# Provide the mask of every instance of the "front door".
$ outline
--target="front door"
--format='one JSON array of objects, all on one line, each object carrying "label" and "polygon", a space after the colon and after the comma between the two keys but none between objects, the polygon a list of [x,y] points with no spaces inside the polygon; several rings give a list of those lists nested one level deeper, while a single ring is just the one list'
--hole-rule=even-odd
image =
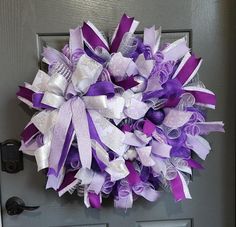
[{"label": "front door", "polygon": [[[164,195],[155,203],[150,203],[141,199],[134,203],[133,208],[126,211],[114,209],[112,202],[107,199],[101,210],[84,208],[83,200],[75,195],[65,195],[59,199],[56,193],[50,190],[45,190],[46,177],[43,171],[38,173],[34,159],[27,156],[23,156],[24,169],[18,173],[12,174],[1,171],[1,208],[2,223],[4,227],[47,227],[51,226],[58,227],[87,227],[91,226],[102,227],[135,227],[233,227],[233,216],[234,210],[233,203],[234,179],[233,175],[234,133],[232,102],[227,91],[233,90],[230,80],[229,68],[228,43],[230,32],[225,24],[229,19],[227,13],[230,7],[227,1],[203,0],[109,0],[47,0],[0,0],[0,72],[1,77],[0,90],[0,140],[13,139],[19,139],[19,134],[30,118],[31,112],[23,105],[19,104],[15,96],[18,85],[25,81],[32,81],[37,70],[41,52],[44,45],[61,48],[68,38],[68,29],[76,27],[84,21],[90,20],[101,30],[108,34],[113,30],[124,12],[140,21],[138,31],[142,32],[145,26],[149,27],[153,25],[162,26],[164,41],[172,41],[186,35],[190,45],[196,54],[204,58],[204,63],[200,71],[201,80],[218,95],[217,111],[208,113],[209,119],[214,120],[222,119],[226,124],[226,134],[215,134],[208,137],[212,146],[212,152],[205,163],[205,170],[200,173],[194,172],[193,181],[190,185],[190,189],[193,199],[175,204],[171,194]],[[26,205],[40,206],[37,210],[24,212],[19,215],[11,216],[6,213],[5,202],[13,195],[23,199]]]}]

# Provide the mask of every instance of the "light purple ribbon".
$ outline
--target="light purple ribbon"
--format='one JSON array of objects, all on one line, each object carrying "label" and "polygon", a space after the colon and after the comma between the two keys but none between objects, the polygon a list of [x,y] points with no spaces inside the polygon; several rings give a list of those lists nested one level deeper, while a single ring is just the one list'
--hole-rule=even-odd
[{"label": "light purple ribbon", "polygon": [[132,189],[135,193],[135,194],[139,195],[143,197],[147,200],[151,202],[153,202],[157,200],[160,195],[160,193],[156,191],[150,183],[139,182],[141,183],[138,184],[133,186]]},{"label": "light purple ribbon", "polygon": [[121,181],[119,185],[118,186],[118,190],[117,188],[118,194],[115,198],[114,203],[115,207],[124,209],[131,208],[132,208],[133,202],[133,198],[132,191],[128,183],[129,182]]},{"label": "light purple ribbon", "polygon": [[83,49],[83,48],[82,31],[80,27],[78,25],[78,27],[74,29],[70,29],[70,35],[69,46],[71,54],[72,56],[73,54],[73,53],[79,49]]},{"label": "light purple ribbon", "polygon": [[[51,145],[51,149],[49,157],[49,174],[53,174],[57,176],[60,170],[66,159],[70,146],[69,146],[72,141],[73,136],[72,135],[73,127],[71,123],[72,116],[71,105],[71,100],[66,102],[61,106],[61,107],[58,114],[58,119],[53,131],[53,135]],[[60,160],[60,165],[59,163]]]},{"label": "light purple ribbon", "polygon": [[78,148],[80,156],[81,164],[83,168],[86,168],[91,169],[92,157],[91,142],[90,138],[89,129],[86,111],[84,102],[78,97],[77,98],[72,100],[71,105],[72,116],[72,120],[76,135]]},{"label": "light purple ribbon", "polygon": [[43,49],[43,53],[42,54],[46,59],[49,65],[52,65],[58,62],[59,63],[63,64],[65,67],[69,67],[70,69],[71,65],[70,60],[63,54],[55,49],[50,47],[47,47]]},{"label": "light purple ribbon", "polygon": [[199,122],[197,123],[196,124],[196,125],[199,129],[199,134],[204,135],[206,135],[212,132],[224,132],[224,127],[223,129],[224,125],[223,122]]}]

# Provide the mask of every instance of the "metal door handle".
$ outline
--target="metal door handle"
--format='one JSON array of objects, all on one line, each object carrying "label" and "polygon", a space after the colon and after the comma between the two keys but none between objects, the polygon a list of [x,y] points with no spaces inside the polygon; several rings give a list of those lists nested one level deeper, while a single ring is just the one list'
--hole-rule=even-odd
[{"label": "metal door handle", "polygon": [[27,211],[31,211],[35,210],[39,208],[39,206],[26,206],[23,200],[17,197],[13,197],[9,198],[6,202],[5,207],[8,214],[9,215],[18,215],[22,213],[22,212],[26,210]]}]

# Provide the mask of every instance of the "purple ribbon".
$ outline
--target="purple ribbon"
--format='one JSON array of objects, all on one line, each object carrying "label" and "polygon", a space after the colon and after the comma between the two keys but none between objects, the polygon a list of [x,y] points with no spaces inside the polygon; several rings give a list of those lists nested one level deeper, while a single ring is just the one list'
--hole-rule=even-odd
[{"label": "purple ribbon", "polygon": [[128,124],[124,124],[123,126],[122,124],[121,130],[124,132],[131,132],[132,130],[132,126]]},{"label": "purple ribbon", "polygon": [[21,137],[24,142],[25,143],[35,136],[39,133],[40,133],[37,127],[32,123],[30,124],[25,128],[21,134]]},{"label": "purple ribbon", "polygon": [[60,159],[58,165],[57,172],[56,172],[52,174],[54,174],[55,176],[55,173],[56,173],[56,176],[57,176],[62,167],[63,167],[67,157],[72,141],[73,140],[74,130],[72,122],[71,122],[68,130],[67,133],[64,144],[61,154]]},{"label": "purple ribbon", "polygon": [[79,155],[78,148],[74,146],[71,146],[66,160],[65,162],[65,166],[69,169],[79,169],[77,168],[81,167],[81,165]]},{"label": "purple ribbon", "polygon": [[192,159],[188,159],[186,160],[187,162],[189,167],[196,169],[204,169],[204,168],[201,164],[196,161]]},{"label": "purple ribbon", "polygon": [[117,51],[119,47],[123,37],[126,32],[130,32],[129,31],[132,25],[134,18],[130,18],[126,16],[126,14],[125,13],[122,17],[117,30],[115,37],[112,42],[111,44],[110,51],[112,53],[117,52]]},{"label": "purple ribbon", "polygon": [[21,97],[29,101],[33,104],[33,107],[43,109],[53,109],[53,108],[49,106],[42,103],[41,102],[42,99],[44,95],[44,93],[37,93],[28,88],[27,88],[23,86],[19,86],[20,90],[15,94],[19,97]]},{"label": "purple ribbon", "polygon": [[180,178],[180,177],[178,172],[176,178],[170,181],[170,184],[172,192],[176,201],[180,201],[184,199],[185,199],[185,195],[182,182]]},{"label": "purple ribbon", "polygon": [[190,158],[191,154],[191,150],[187,148],[182,146],[180,147],[173,146],[171,150],[170,156],[173,157],[189,158]]},{"label": "purple ribbon", "polygon": [[16,94],[16,95],[25,99],[31,102],[32,102],[32,97],[35,92],[23,86],[19,86],[19,90],[20,89]]},{"label": "purple ribbon", "polygon": [[54,109],[54,108],[48,105],[44,104],[41,102],[43,98],[44,94],[45,93],[34,93],[32,97],[33,106],[36,108],[45,109]]},{"label": "purple ribbon", "polygon": [[109,98],[113,97],[115,93],[114,87],[113,83],[112,83],[108,81],[100,81],[102,82],[98,82],[90,86],[90,87],[87,93],[86,92],[86,96],[92,96],[105,95]]},{"label": "purple ribbon", "polygon": [[195,58],[194,54],[193,56],[192,54],[191,56],[187,61],[184,66],[183,66],[179,72],[176,77],[179,81],[180,83],[184,85],[186,82],[187,81],[188,81],[190,77],[193,73],[196,68],[197,68],[201,61],[201,58]]},{"label": "purple ribbon", "polygon": [[212,94],[202,91],[190,91],[188,90],[187,92],[191,93],[195,98],[196,103],[209,104],[215,106],[216,104],[216,98],[214,94]]},{"label": "purple ribbon", "polygon": [[[107,149],[103,143],[101,141],[97,132],[94,124],[90,115],[87,110],[87,116],[89,128],[90,136],[90,138],[96,140],[106,151]],[[107,166],[104,163],[99,160],[96,154],[96,152],[92,147],[93,156],[95,159],[101,171],[104,171]]]},{"label": "purple ribbon", "polygon": [[168,80],[165,84],[162,85],[163,89],[157,90],[152,92],[148,92],[143,94],[143,101],[146,101],[153,98],[170,98],[174,98],[178,97],[183,93],[182,86],[178,80],[176,79],[170,79],[172,80]]},{"label": "purple ribbon", "polygon": [[96,195],[98,194],[92,192],[88,192],[88,196],[90,204],[92,208],[101,208],[100,195]]},{"label": "purple ribbon", "polygon": [[61,191],[62,190],[72,183],[75,179],[74,177],[76,173],[76,171],[69,171],[71,172],[67,172],[64,177],[63,181],[59,188],[58,187],[57,191]]},{"label": "purple ribbon", "polygon": [[136,170],[135,170],[133,165],[130,161],[126,161],[125,163],[129,171],[129,176],[128,174],[127,179],[128,181],[130,186],[133,186],[141,182],[140,177]]},{"label": "purple ribbon", "polygon": [[144,45],[141,37],[136,37],[137,45],[137,47],[135,51],[131,53],[130,52],[130,57],[134,60],[132,61],[136,61],[136,60],[140,54],[144,54],[144,56],[146,60],[151,59],[152,59],[153,55],[152,57],[152,51],[150,47],[151,46],[145,45]]},{"label": "purple ribbon", "polygon": [[82,27],[82,30],[83,36],[85,39],[94,50],[97,47],[102,47],[106,49],[107,50],[108,50],[107,46],[104,43],[92,28],[85,22],[84,23]]},{"label": "purple ribbon", "polygon": [[107,178],[106,176],[105,181],[102,187],[101,191],[105,194],[107,195],[111,193],[113,189],[113,187],[115,184],[115,182],[112,182],[109,175],[107,175]]},{"label": "purple ribbon", "polygon": [[134,76],[129,76],[129,77],[123,80],[115,82],[116,81],[113,81],[116,85],[121,87],[125,89],[123,90],[127,90],[138,85],[139,84],[138,82],[134,80]]},{"label": "purple ribbon", "polygon": [[143,129],[143,133],[147,135],[148,137],[151,136],[154,131],[155,131],[156,127],[151,121],[147,120],[144,121]]},{"label": "purple ribbon", "polygon": [[85,50],[86,54],[94,60],[101,64],[102,64],[106,63],[106,60],[102,58],[97,55],[91,50],[89,50],[91,49],[85,46]]}]

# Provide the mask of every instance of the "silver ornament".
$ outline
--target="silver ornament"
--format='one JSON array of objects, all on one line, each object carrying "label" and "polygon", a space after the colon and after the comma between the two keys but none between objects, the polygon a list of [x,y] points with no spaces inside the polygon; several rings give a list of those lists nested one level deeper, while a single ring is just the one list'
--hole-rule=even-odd
[{"label": "silver ornament", "polygon": [[135,75],[134,80],[139,83],[137,86],[131,88],[131,90],[135,93],[143,92],[146,88],[147,86],[147,81],[144,77],[140,76],[136,76]]},{"label": "silver ornament", "polygon": [[127,160],[133,161],[137,156],[137,153],[135,149],[133,148],[131,148],[127,150],[123,156],[124,159]]}]

